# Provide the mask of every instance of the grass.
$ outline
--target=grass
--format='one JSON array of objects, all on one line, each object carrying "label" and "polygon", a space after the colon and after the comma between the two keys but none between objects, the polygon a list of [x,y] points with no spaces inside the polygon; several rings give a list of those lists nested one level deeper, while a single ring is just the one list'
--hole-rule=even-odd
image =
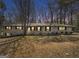
[{"label": "grass", "polygon": [[[44,57],[42,58],[47,57],[57,57],[55,58],[62,57],[70,57],[68,58],[73,57],[79,57],[79,39],[78,41],[79,38],[72,37],[58,36],[27,36],[20,38],[20,40],[16,42],[15,42],[14,46],[16,47],[14,48],[8,48],[8,54],[6,54],[10,57],[20,57],[18,58],[23,57]],[[9,45],[12,46],[13,46],[13,44]]]}]

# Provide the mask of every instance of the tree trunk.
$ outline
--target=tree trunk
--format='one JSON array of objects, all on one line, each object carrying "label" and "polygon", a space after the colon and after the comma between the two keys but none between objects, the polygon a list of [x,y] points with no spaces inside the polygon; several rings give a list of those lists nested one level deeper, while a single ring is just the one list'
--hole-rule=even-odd
[{"label": "tree trunk", "polygon": [[73,18],[73,13],[72,6],[71,7],[71,23],[69,24],[73,25],[73,19],[72,16]]},{"label": "tree trunk", "polygon": [[53,17],[53,13],[51,9],[51,23],[54,23]]},{"label": "tree trunk", "polygon": [[64,24],[66,24],[65,20],[66,18],[66,16],[67,8],[64,8]]},{"label": "tree trunk", "polygon": [[60,24],[62,24],[62,7],[60,7]]},{"label": "tree trunk", "polygon": [[24,23],[24,37],[27,33],[25,32],[27,32],[29,20],[30,10],[30,0],[28,0],[27,3],[27,10],[25,8],[25,11],[27,11],[26,14],[25,16],[24,14],[24,18],[27,18],[23,20],[25,20]]}]

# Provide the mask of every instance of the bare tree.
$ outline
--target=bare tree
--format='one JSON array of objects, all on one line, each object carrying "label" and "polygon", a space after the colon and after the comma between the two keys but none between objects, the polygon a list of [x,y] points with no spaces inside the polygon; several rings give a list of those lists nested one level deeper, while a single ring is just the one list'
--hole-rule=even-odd
[{"label": "bare tree", "polygon": [[6,8],[6,7],[2,0],[0,0],[0,25],[2,25],[5,20],[4,17],[5,19],[4,15],[4,11]]},{"label": "bare tree", "polygon": [[34,17],[35,19],[35,15],[34,4],[34,1],[32,0],[13,0],[15,4],[18,9],[20,18],[19,17],[19,21],[21,21],[24,28],[24,35],[26,35],[26,30],[27,32],[26,24],[28,27],[28,23],[35,21]]},{"label": "bare tree", "polygon": [[[68,23],[72,25],[73,23],[73,17],[72,19],[73,15],[73,6],[76,1],[79,1],[77,0],[59,0],[60,12],[60,23],[62,23],[63,18],[62,20],[63,16],[62,15],[64,15],[64,23],[65,23],[66,14],[69,10],[70,12],[69,13],[71,18],[70,19],[70,23]],[[64,13],[64,14],[62,12],[63,9]],[[68,16],[69,16],[69,15],[68,14]],[[69,20],[68,19],[68,21],[69,21]]]},{"label": "bare tree", "polygon": [[51,23],[55,22],[54,21],[53,17],[54,15],[54,8],[52,4],[53,4],[53,0],[48,0],[48,8],[50,12],[51,18]]}]

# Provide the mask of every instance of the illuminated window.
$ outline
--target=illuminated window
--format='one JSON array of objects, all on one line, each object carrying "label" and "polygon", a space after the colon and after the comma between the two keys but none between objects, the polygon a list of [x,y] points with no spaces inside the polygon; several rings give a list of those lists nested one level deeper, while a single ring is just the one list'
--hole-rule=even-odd
[{"label": "illuminated window", "polygon": [[28,31],[31,31],[30,27],[28,27]]},{"label": "illuminated window", "polygon": [[30,28],[33,30],[31,31],[34,31],[34,27]]},{"label": "illuminated window", "polygon": [[6,29],[11,30],[11,27],[6,27]]},{"label": "illuminated window", "polygon": [[59,30],[65,30],[65,27],[59,27]]},{"label": "illuminated window", "polygon": [[40,27],[37,28],[39,32],[41,29]]},{"label": "illuminated window", "polygon": [[21,27],[17,27],[17,29],[21,30],[23,28]]},{"label": "illuminated window", "polygon": [[50,31],[50,27],[46,27],[46,31]]}]

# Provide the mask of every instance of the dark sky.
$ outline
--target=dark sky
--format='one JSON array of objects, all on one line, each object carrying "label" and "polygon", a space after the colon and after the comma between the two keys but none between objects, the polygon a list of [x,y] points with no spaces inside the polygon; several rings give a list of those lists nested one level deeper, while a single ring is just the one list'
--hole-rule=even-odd
[{"label": "dark sky", "polygon": [[[4,0],[4,1],[6,5],[8,10],[13,10],[11,9],[15,7],[15,6],[13,2],[11,1],[13,0]],[[37,1],[34,0],[36,5],[36,7],[41,7],[43,4],[44,2],[45,4],[46,0],[35,0]]]},{"label": "dark sky", "polygon": [[[17,10],[16,12],[16,7],[12,1],[13,0],[3,0],[6,6],[6,9],[4,14],[7,20],[8,19],[14,19],[14,17],[15,19],[14,14],[18,12]],[[14,10],[15,10],[15,11],[14,12]]]},{"label": "dark sky", "polygon": [[[13,18],[13,14],[16,13],[18,14],[18,12],[15,5],[14,4],[12,0],[3,0],[6,5],[6,9],[5,14],[6,16],[11,17],[12,16]],[[47,0],[34,0],[35,2],[35,6],[38,13],[40,13],[41,8],[45,8],[43,7],[47,8],[46,4],[47,6]],[[16,11],[13,11],[14,10]]]},{"label": "dark sky", "polygon": [[[14,19],[15,17],[14,14],[18,15],[18,10],[16,8],[15,4],[12,2],[12,0],[3,0],[6,5],[6,11],[5,11],[5,15],[7,17],[7,19]],[[41,10],[41,8],[49,8],[47,7],[47,2],[48,0],[34,0],[35,2],[36,9],[38,13],[36,13],[40,15],[40,10]],[[53,5],[55,5],[57,1],[57,0],[52,0],[53,1]],[[44,12],[46,12],[47,11],[47,9]],[[79,6],[78,4],[77,6]],[[78,3],[79,4],[79,3]],[[78,7],[77,7],[78,8]]]},{"label": "dark sky", "polygon": [[6,5],[6,10],[11,10],[14,6],[13,2],[11,1],[13,0],[3,0]]}]

